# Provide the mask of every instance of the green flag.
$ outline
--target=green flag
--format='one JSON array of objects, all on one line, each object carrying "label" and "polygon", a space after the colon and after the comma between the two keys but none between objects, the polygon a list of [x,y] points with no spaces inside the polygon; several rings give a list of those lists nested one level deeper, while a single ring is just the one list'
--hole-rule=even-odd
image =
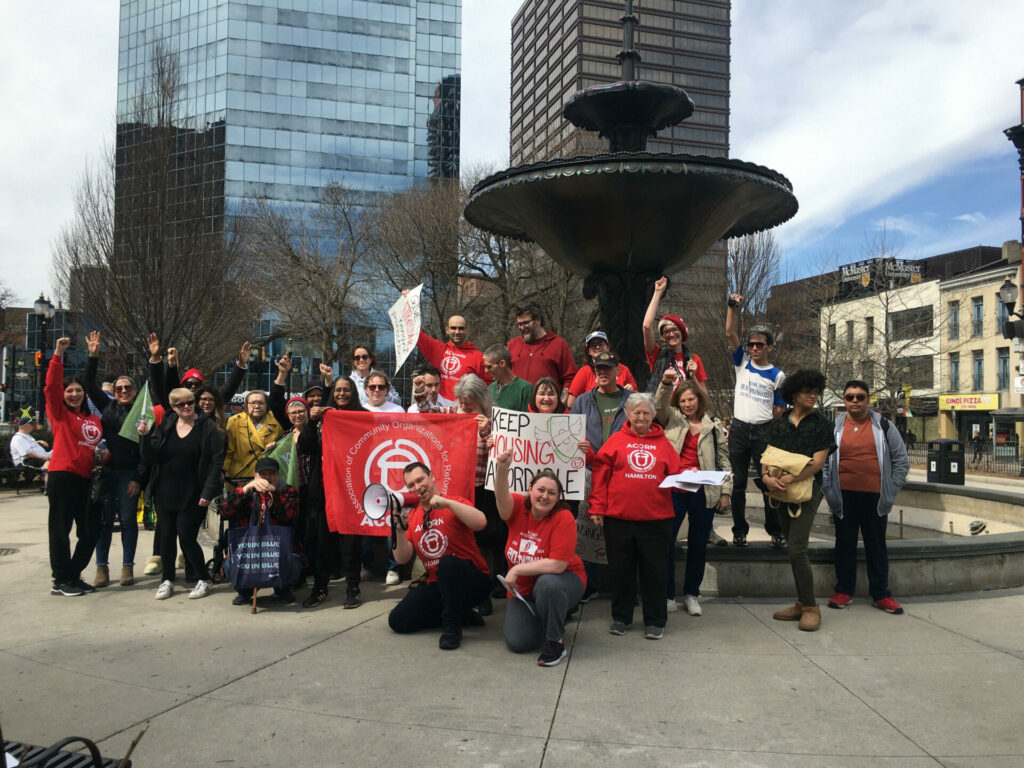
[{"label": "green flag", "polygon": [[152,400],[148,387],[148,382],[146,382],[134,402],[119,432],[119,437],[138,443],[140,438],[138,431],[138,424],[141,420],[145,420],[151,430],[155,422],[155,418]]},{"label": "green flag", "polygon": [[274,448],[266,456],[277,460],[281,468],[281,475],[286,484],[295,488],[299,489],[298,452],[292,433],[288,432],[280,438]]}]

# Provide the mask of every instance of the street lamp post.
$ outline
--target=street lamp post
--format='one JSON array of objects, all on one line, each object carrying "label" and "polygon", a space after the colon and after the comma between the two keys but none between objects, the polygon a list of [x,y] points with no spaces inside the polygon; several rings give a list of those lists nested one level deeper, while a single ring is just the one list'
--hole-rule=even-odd
[{"label": "street lamp post", "polygon": [[38,341],[38,348],[41,354],[40,367],[37,373],[38,379],[36,393],[38,400],[38,405],[37,409],[41,426],[45,423],[45,397],[43,391],[45,385],[46,373],[48,366],[46,335],[49,325],[55,314],[55,308],[48,298],[44,298],[42,291],[39,297],[34,303],[33,310],[37,318]]}]

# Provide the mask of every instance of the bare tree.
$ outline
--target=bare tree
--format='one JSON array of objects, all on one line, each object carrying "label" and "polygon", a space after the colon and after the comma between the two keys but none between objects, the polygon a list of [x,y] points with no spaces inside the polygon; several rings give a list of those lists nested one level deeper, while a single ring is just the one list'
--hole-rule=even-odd
[{"label": "bare tree", "polygon": [[0,346],[16,345],[21,335],[19,325],[14,317],[8,317],[8,311],[16,301],[16,297],[14,293],[4,282],[0,281]]},{"label": "bare tree", "polygon": [[357,302],[357,296],[370,281],[371,275],[364,265],[372,226],[371,214],[352,191],[337,183],[330,183],[323,191],[319,203],[308,211],[263,199],[250,201],[237,221],[240,227],[236,236],[250,270],[261,278],[247,283],[246,292],[263,312],[273,314],[279,323],[279,334],[316,345],[324,362],[338,359],[343,350],[334,343],[336,339],[348,339],[351,330],[368,311]]},{"label": "bare tree", "polygon": [[53,248],[52,266],[62,297],[99,326],[122,370],[129,356],[145,349],[148,334],[155,331],[164,342],[179,347],[182,359],[201,367],[211,367],[232,356],[240,337],[250,334],[254,315],[239,287],[242,263],[236,238],[225,237],[223,123],[198,129],[177,118],[181,78],[178,55],[157,44],[151,51],[148,75],[135,96],[131,116],[118,122],[115,148],[100,167],[86,170],[74,193],[74,217],[62,230]]}]

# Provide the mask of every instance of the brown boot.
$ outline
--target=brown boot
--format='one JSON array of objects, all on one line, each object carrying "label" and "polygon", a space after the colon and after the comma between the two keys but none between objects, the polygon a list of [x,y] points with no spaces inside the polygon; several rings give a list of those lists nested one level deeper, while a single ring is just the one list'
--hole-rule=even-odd
[{"label": "brown boot", "polygon": [[97,565],[93,586],[99,588],[106,587],[109,583],[109,568],[105,565]]},{"label": "brown boot", "polygon": [[130,586],[134,584],[135,580],[134,581],[133,566],[131,565],[123,565],[121,571],[120,586]]},{"label": "brown boot", "polygon": [[817,631],[820,627],[821,621],[820,606],[804,606],[799,621],[799,629],[803,631]]},{"label": "brown boot", "polygon": [[783,621],[797,621],[801,619],[801,616],[804,609],[800,602],[796,602],[793,606],[776,611],[773,615],[773,619]]}]

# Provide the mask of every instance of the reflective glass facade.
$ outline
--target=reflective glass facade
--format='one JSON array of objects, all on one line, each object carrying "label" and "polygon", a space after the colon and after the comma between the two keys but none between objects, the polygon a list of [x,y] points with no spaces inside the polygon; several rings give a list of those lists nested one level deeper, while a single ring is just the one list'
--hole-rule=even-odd
[{"label": "reflective glass facade", "polygon": [[224,183],[217,190],[229,212],[251,195],[301,204],[315,202],[326,183],[337,180],[371,200],[378,193],[398,190],[433,176],[458,177],[461,0],[121,0],[118,87],[119,145],[131,145],[133,132],[143,130],[135,119],[135,97],[148,81],[149,59],[158,42],[179,55],[182,83],[175,118],[181,129],[202,136],[204,162],[216,162]]}]

